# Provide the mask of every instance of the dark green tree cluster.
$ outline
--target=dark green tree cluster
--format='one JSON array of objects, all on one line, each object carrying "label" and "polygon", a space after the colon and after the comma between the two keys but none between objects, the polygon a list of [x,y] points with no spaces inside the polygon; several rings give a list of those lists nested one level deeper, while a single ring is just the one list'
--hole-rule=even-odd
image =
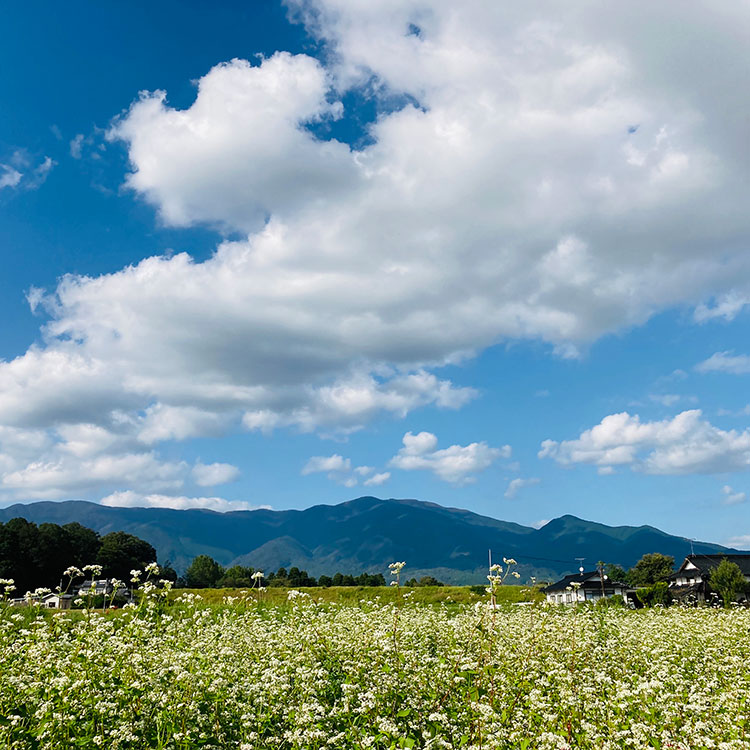
[{"label": "dark green tree cluster", "polygon": [[408,587],[415,587],[438,586],[444,586],[445,584],[432,576],[423,576],[418,580],[413,577],[406,581],[404,585]]},{"label": "dark green tree cluster", "polygon": [[656,553],[650,553],[644,555],[633,567],[626,571],[622,566],[611,564],[605,565],[605,574],[613,581],[625,583],[635,588],[650,586],[667,580],[674,570],[674,557]]},{"label": "dark green tree cluster", "polygon": [[267,585],[273,587],[288,587],[292,588],[307,587],[314,587],[318,585],[317,580],[305,571],[293,566],[287,572],[285,568],[280,568],[274,573],[270,573],[267,579]]},{"label": "dark green tree cluster", "polygon": [[336,572],[333,577],[322,575],[318,580],[318,585],[323,587],[338,586],[385,586],[386,582],[382,574],[373,574],[363,573],[357,576]]},{"label": "dark green tree cluster", "polygon": [[241,588],[262,585],[266,585],[264,578],[257,581],[252,577],[255,572],[254,568],[237,565],[226,569],[211,557],[205,554],[195,557],[178,583],[186,588]]},{"label": "dark green tree cluster", "polygon": [[[269,572],[259,579],[252,578],[256,571],[253,567],[236,565],[226,569],[208,555],[198,555],[185,572],[179,584],[189,588],[248,588],[261,586],[297,588],[305,587],[354,586],[385,586],[386,582],[382,574],[371,574],[365,573],[355,576],[337,573],[333,576],[322,575],[317,579],[295,566],[288,569],[283,567],[274,572]],[[436,584],[420,584],[424,585],[438,585]]]},{"label": "dark green tree cluster", "polygon": [[667,605],[670,600],[667,581],[674,568],[674,557],[656,553],[649,553],[642,556],[640,560],[627,571],[622,566],[611,564],[605,566],[604,571],[610,580],[627,584],[635,588],[638,601],[644,606]]},{"label": "dark green tree cluster", "polygon": [[70,566],[81,568],[89,564],[102,565],[102,577],[121,579],[127,583],[130,579],[130,571],[156,561],[156,552],[150,544],[132,535],[121,532],[114,532],[103,536],[77,523],[70,523],[62,526],[51,523],[36,524],[21,518],[16,518],[0,525],[0,577],[14,579],[18,595],[38,587],[56,588],[60,583],[64,570]]}]

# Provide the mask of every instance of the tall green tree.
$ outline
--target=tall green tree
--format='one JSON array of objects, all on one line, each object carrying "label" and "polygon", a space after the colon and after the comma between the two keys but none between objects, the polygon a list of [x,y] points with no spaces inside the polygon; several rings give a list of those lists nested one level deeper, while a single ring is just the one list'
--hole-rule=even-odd
[{"label": "tall green tree", "polygon": [[185,572],[184,576],[187,588],[214,588],[224,573],[223,567],[216,561],[208,555],[198,555],[192,562]]},{"label": "tall green tree", "polygon": [[39,533],[37,525],[22,518],[14,518],[4,524],[0,524],[0,577],[14,579],[16,587],[16,592],[20,597],[26,592],[44,584],[39,578]]},{"label": "tall green tree", "polygon": [[108,534],[101,538],[101,545],[97,555],[96,562],[102,566],[104,576],[108,578],[115,577],[127,583],[131,577],[131,571],[135,569],[143,570],[148,563],[156,562],[157,557],[156,552],[152,545],[136,536],[121,531]]},{"label": "tall green tree", "polygon": [[644,555],[628,573],[628,583],[633,586],[640,587],[646,587],[665,580],[672,574],[674,566],[674,557],[665,555],[658,553],[649,553]]},{"label": "tall green tree", "polygon": [[61,526],[51,523],[41,523],[38,528],[38,544],[35,556],[37,567],[37,585],[53,588],[61,583],[63,571],[72,563],[73,552],[71,539],[71,535]]},{"label": "tall green tree", "polygon": [[725,558],[724,558],[710,574],[709,583],[710,588],[720,596],[726,609],[736,599],[739,594],[746,590],[748,585],[739,566]]},{"label": "tall green tree", "polygon": [[95,562],[101,545],[101,540],[98,533],[76,522],[71,522],[62,527],[67,533],[69,538],[70,560],[61,560],[66,568],[71,565],[81,568],[87,565]]},{"label": "tall green tree", "polygon": [[604,572],[611,581],[626,583],[628,582],[628,573],[621,565],[609,563],[604,566]]}]

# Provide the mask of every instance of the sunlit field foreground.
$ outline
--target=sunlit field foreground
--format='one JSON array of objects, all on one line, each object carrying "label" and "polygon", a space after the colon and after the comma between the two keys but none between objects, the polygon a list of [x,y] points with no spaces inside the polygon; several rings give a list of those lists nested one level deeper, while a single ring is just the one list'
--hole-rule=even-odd
[{"label": "sunlit field foreground", "polygon": [[317,603],[292,591],[285,606],[248,598],[210,606],[188,594],[169,606],[157,591],[136,606],[116,613],[55,613],[7,607],[0,609],[0,747],[7,748],[344,748],[750,748],[750,612],[705,609],[627,610],[500,605],[493,611],[487,604],[419,603],[397,596],[394,602]]}]

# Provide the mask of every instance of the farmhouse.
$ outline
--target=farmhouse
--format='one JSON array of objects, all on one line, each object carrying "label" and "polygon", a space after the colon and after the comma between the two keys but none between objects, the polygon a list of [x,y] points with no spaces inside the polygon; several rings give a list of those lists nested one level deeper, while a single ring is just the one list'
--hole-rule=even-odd
[{"label": "farmhouse", "polygon": [[[96,580],[86,580],[78,586],[77,590],[78,596],[99,596],[103,595],[110,596],[115,592],[115,587],[111,581],[107,579],[100,579]],[[127,595],[127,591],[121,587],[117,591],[122,595]]]},{"label": "farmhouse", "polygon": [[693,599],[697,601],[704,601],[709,598],[711,593],[708,584],[711,572],[725,559],[738,565],[746,580],[750,582],[750,554],[701,554],[687,556],[676,572],[670,576],[669,590],[671,595],[677,599]]},{"label": "farmhouse", "polygon": [[583,572],[566,576],[559,581],[546,587],[544,591],[547,603],[560,604],[572,604],[577,602],[594,601],[616,595],[621,595],[627,604],[629,600],[628,595],[633,592],[626,584],[613,581],[598,570]]},{"label": "farmhouse", "polygon": [[23,597],[18,597],[8,600],[12,606],[23,607],[34,605],[46,608],[66,609],[70,609],[72,606],[74,595],[70,594],[62,594],[58,592],[49,592],[45,594],[28,594]]},{"label": "farmhouse", "polygon": [[75,595],[69,594],[61,594],[57,592],[51,592],[41,598],[41,603],[45,608],[70,609]]}]

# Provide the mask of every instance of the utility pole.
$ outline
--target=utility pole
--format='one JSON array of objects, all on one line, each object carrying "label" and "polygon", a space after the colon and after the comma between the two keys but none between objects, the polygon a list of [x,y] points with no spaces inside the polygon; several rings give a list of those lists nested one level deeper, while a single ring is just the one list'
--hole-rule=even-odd
[{"label": "utility pole", "polygon": [[604,573],[604,563],[600,560],[597,565],[600,576],[602,598],[605,598],[605,579],[606,577]]}]

